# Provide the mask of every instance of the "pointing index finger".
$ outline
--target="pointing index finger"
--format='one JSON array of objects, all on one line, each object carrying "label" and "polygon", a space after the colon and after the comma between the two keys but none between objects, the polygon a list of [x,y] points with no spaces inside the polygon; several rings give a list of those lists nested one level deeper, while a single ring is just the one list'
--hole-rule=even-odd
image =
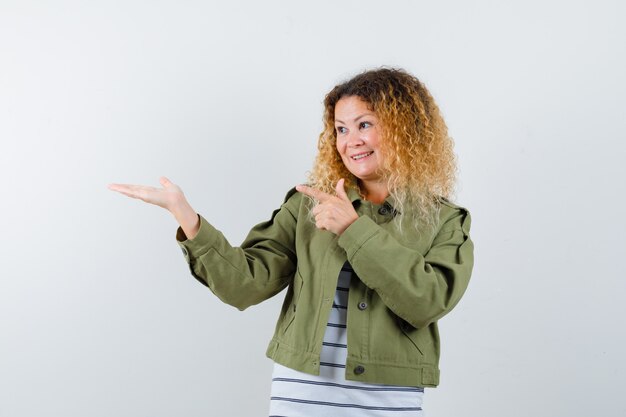
[{"label": "pointing index finger", "polygon": [[296,190],[317,200],[321,202],[325,202],[327,200],[332,197],[332,196],[328,194],[314,188],[304,185],[297,185]]}]

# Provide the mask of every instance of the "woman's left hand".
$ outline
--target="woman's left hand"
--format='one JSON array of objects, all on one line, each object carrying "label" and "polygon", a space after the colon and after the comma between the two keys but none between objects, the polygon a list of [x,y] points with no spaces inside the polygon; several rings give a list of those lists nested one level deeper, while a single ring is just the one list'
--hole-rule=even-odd
[{"label": "woman's left hand", "polygon": [[323,230],[327,230],[339,236],[359,217],[354,208],[351,201],[347,195],[344,187],[345,179],[340,179],[337,184],[336,189],[336,196],[331,195],[316,189],[303,185],[296,186],[296,190],[315,199],[320,203],[311,210],[316,220],[316,227]]}]

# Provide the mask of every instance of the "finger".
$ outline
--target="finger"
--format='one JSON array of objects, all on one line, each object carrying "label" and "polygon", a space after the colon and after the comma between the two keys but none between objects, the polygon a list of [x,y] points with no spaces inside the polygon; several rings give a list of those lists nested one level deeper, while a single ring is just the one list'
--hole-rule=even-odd
[{"label": "finger", "polygon": [[320,223],[325,220],[326,215],[325,217],[324,213],[321,213],[314,216],[316,223]]},{"label": "finger", "polygon": [[338,182],[336,186],[336,192],[338,197],[343,200],[347,202],[351,202],[351,201],[347,194],[345,190],[345,181],[342,177]]},{"label": "finger", "polygon": [[321,204],[317,204],[311,211],[312,215],[315,216],[316,216],[324,211],[324,208]]},{"label": "finger", "polygon": [[133,198],[144,199],[148,191],[155,191],[154,187],[143,186],[127,184],[110,184],[109,189],[116,191]]},{"label": "finger", "polygon": [[296,190],[317,200],[321,202],[324,202],[331,198],[332,198],[332,196],[328,194],[314,188],[303,185],[297,185]]},{"label": "finger", "polygon": [[164,177],[160,177],[159,181],[162,186],[164,187],[168,187],[168,186],[172,185],[172,183],[168,178],[163,176]]},{"label": "finger", "polygon": [[137,196],[131,193],[125,191],[119,190],[118,192],[121,194],[125,195],[132,198],[138,198]]},{"label": "finger", "polygon": [[140,199],[140,198],[136,192],[132,192],[125,189],[121,189],[117,190],[114,190],[126,196],[136,199]]},{"label": "finger", "polygon": [[109,184],[107,187],[111,190],[116,191],[122,193],[128,193],[132,192],[132,185],[128,184],[117,184],[113,183],[115,184]]},{"label": "finger", "polygon": [[316,226],[317,228],[322,230],[326,230],[326,222],[322,219],[318,220],[316,220]]}]

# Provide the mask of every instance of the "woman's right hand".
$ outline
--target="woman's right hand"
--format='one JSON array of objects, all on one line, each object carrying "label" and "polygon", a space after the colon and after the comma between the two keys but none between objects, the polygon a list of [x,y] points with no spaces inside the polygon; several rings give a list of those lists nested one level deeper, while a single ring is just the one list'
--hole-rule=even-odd
[{"label": "woman's right hand", "polygon": [[161,177],[159,180],[162,188],[148,186],[127,184],[108,184],[110,190],[116,191],[129,197],[139,199],[145,202],[159,206],[164,208],[172,213],[180,225],[188,239],[193,239],[197,233],[200,225],[200,221],[198,215],[188,203],[181,188],[165,177]]}]

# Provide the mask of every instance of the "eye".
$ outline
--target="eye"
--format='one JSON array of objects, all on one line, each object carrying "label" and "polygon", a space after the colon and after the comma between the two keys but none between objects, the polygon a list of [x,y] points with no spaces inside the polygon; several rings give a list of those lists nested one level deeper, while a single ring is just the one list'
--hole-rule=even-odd
[{"label": "eye", "polygon": [[373,125],[369,122],[365,121],[359,124],[359,128],[362,129],[367,128],[372,126]]},{"label": "eye", "polygon": [[342,134],[346,132],[346,128],[342,126],[338,126],[337,128],[336,126],[336,130],[338,134]]}]

